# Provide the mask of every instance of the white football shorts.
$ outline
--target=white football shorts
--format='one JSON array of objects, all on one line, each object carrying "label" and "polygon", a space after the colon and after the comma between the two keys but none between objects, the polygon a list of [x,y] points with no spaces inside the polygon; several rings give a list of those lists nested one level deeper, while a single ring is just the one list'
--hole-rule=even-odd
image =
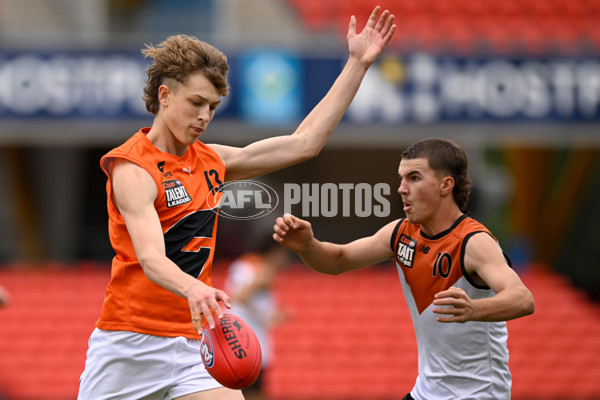
[{"label": "white football shorts", "polygon": [[192,393],[223,387],[205,369],[200,354],[200,340],[194,340],[181,337],[161,337],[125,331],[117,331],[101,330],[96,328],[90,336],[85,369],[81,376],[78,400],[106,400],[111,399],[128,400],[168,400]]}]

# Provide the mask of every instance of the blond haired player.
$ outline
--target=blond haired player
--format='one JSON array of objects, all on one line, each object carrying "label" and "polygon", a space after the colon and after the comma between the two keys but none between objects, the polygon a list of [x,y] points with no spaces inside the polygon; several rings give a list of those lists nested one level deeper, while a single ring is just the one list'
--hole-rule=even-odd
[{"label": "blond haired player", "polygon": [[100,317],[90,338],[85,369],[81,377],[79,400],[126,399],[142,399],[231,400],[244,398],[241,392],[221,387],[205,370],[199,354],[199,332],[203,315],[211,327],[216,326],[211,310],[221,317],[220,302],[230,308],[230,298],[226,293],[211,286],[211,265],[214,252],[217,216],[207,201],[208,193],[216,194],[225,181],[252,178],[315,157],[326,143],[353,99],[367,70],[380,54],[394,33],[393,15],[376,7],[362,32],[356,33],[356,20],[352,16],[347,37],[350,58],[327,94],[291,135],[269,138],[241,148],[202,143],[198,140],[207,129],[221,100],[227,93],[227,59],[219,50],[195,38],[183,35],[170,37],[157,47],[148,47],[143,53],[155,61],[150,68],[144,96],[147,108],[155,117],[151,127],[141,129],[126,142],[103,157],[100,164],[107,175],[109,235],[116,254]]}]

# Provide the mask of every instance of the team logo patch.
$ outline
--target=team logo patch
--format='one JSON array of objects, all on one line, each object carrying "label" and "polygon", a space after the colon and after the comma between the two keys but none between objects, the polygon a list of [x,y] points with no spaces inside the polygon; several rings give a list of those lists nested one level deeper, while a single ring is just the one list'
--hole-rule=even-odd
[{"label": "team logo patch", "polygon": [[166,161],[162,161],[158,163],[157,162],[157,167],[164,179],[165,178],[172,178],[172,173],[169,171],[165,172],[165,168]]},{"label": "team logo patch", "polygon": [[399,240],[397,252],[397,257],[400,262],[405,266],[412,269],[414,258],[415,250],[417,243],[417,241],[406,235],[402,234]]},{"label": "team logo patch", "polygon": [[166,203],[167,207],[170,208],[184,204],[192,201],[191,197],[183,185],[181,181],[176,179],[163,182],[162,184],[165,189]]}]

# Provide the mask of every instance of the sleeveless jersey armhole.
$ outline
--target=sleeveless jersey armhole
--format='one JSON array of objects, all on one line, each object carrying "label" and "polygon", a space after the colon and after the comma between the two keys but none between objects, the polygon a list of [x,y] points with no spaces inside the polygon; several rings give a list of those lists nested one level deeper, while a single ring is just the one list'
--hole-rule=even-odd
[{"label": "sleeveless jersey armhole", "polygon": [[115,161],[115,157],[111,156],[105,156],[101,158],[100,162],[100,166],[102,170],[109,179],[110,179],[110,177],[111,171]]},{"label": "sleeveless jersey armhole", "polygon": [[198,142],[199,145],[200,143],[200,146],[208,151],[213,154],[216,159],[220,162],[225,170],[226,171],[227,169],[227,165],[226,167],[225,163],[219,154],[216,150],[212,148],[210,144],[207,144],[202,142]]},{"label": "sleeveless jersey armhole", "polygon": [[401,218],[395,227],[392,233],[390,240],[390,246],[393,253],[395,252],[395,245],[397,234],[401,225],[405,219],[406,218]]},{"label": "sleeveless jersey armhole", "polygon": [[[157,176],[153,175],[142,163],[134,158],[124,154],[114,154],[116,155],[105,156],[101,161],[101,166],[107,176],[107,187],[110,186],[110,192],[107,191],[107,195],[113,196],[112,179],[112,170],[115,164],[118,159],[127,161],[143,169],[151,178],[155,184],[158,189],[160,187],[161,183]],[[157,195],[154,201],[155,207],[160,200],[160,194],[157,190]],[[117,204],[113,204],[116,212],[120,214],[116,205]],[[113,203],[112,199],[110,203]]]},{"label": "sleeveless jersey armhole", "polygon": [[[159,187],[161,183],[157,176],[151,173],[142,162],[126,155],[115,155],[110,157],[109,169],[108,173],[112,173],[112,169],[115,163],[118,159],[126,161],[131,163],[139,167],[145,171]],[[112,175],[108,175],[110,179]]]},{"label": "sleeveless jersey armhole", "polygon": [[485,233],[494,238],[490,233],[482,230],[478,231],[475,231],[468,234],[464,238],[461,246],[460,261],[462,273],[465,278],[469,283],[469,284],[478,289],[487,290],[492,289],[486,285],[480,285],[475,282],[471,276],[467,271],[465,267],[465,258],[466,246],[469,239],[474,235],[480,233]]}]

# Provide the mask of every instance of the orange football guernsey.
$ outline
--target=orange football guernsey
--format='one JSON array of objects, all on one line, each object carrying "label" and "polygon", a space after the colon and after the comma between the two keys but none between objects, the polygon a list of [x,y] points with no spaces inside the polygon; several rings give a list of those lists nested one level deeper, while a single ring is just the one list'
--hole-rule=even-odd
[{"label": "orange football guernsey", "polygon": [[198,141],[189,147],[182,157],[160,151],[145,137],[151,128],[143,128],[122,145],[112,150],[101,158],[101,166],[108,177],[106,189],[109,220],[109,237],[116,254],[112,262],[111,279],[107,287],[101,315],[95,326],[107,330],[124,330],[160,336],[198,338],[192,324],[188,301],[163,288],[147,278],[137,259],[132,242],[123,219],[112,200],[111,172],[115,159],[125,159],[142,167],[151,175],[157,186],[158,194],[154,204],[160,220],[165,240],[166,256],[187,273],[211,286],[211,267],[214,254],[217,220],[219,193],[225,174],[225,167],[219,156],[208,146]]},{"label": "orange football guernsey", "polygon": [[467,273],[464,266],[464,255],[467,242],[475,234],[491,234],[485,226],[464,214],[447,230],[431,237],[425,235],[419,227],[406,219],[400,220],[392,235],[391,244],[407,304],[412,317],[418,348],[418,375],[411,396],[417,400],[458,399],[485,400],[510,399],[511,375],[508,368],[507,331],[505,322],[489,322],[471,321],[464,323],[442,323],[435,320],[439,315],[432,312],[434,295],[453,286],[463,289],[472,300],[491,297],[495,294],[489,287],[477,285]]}]

